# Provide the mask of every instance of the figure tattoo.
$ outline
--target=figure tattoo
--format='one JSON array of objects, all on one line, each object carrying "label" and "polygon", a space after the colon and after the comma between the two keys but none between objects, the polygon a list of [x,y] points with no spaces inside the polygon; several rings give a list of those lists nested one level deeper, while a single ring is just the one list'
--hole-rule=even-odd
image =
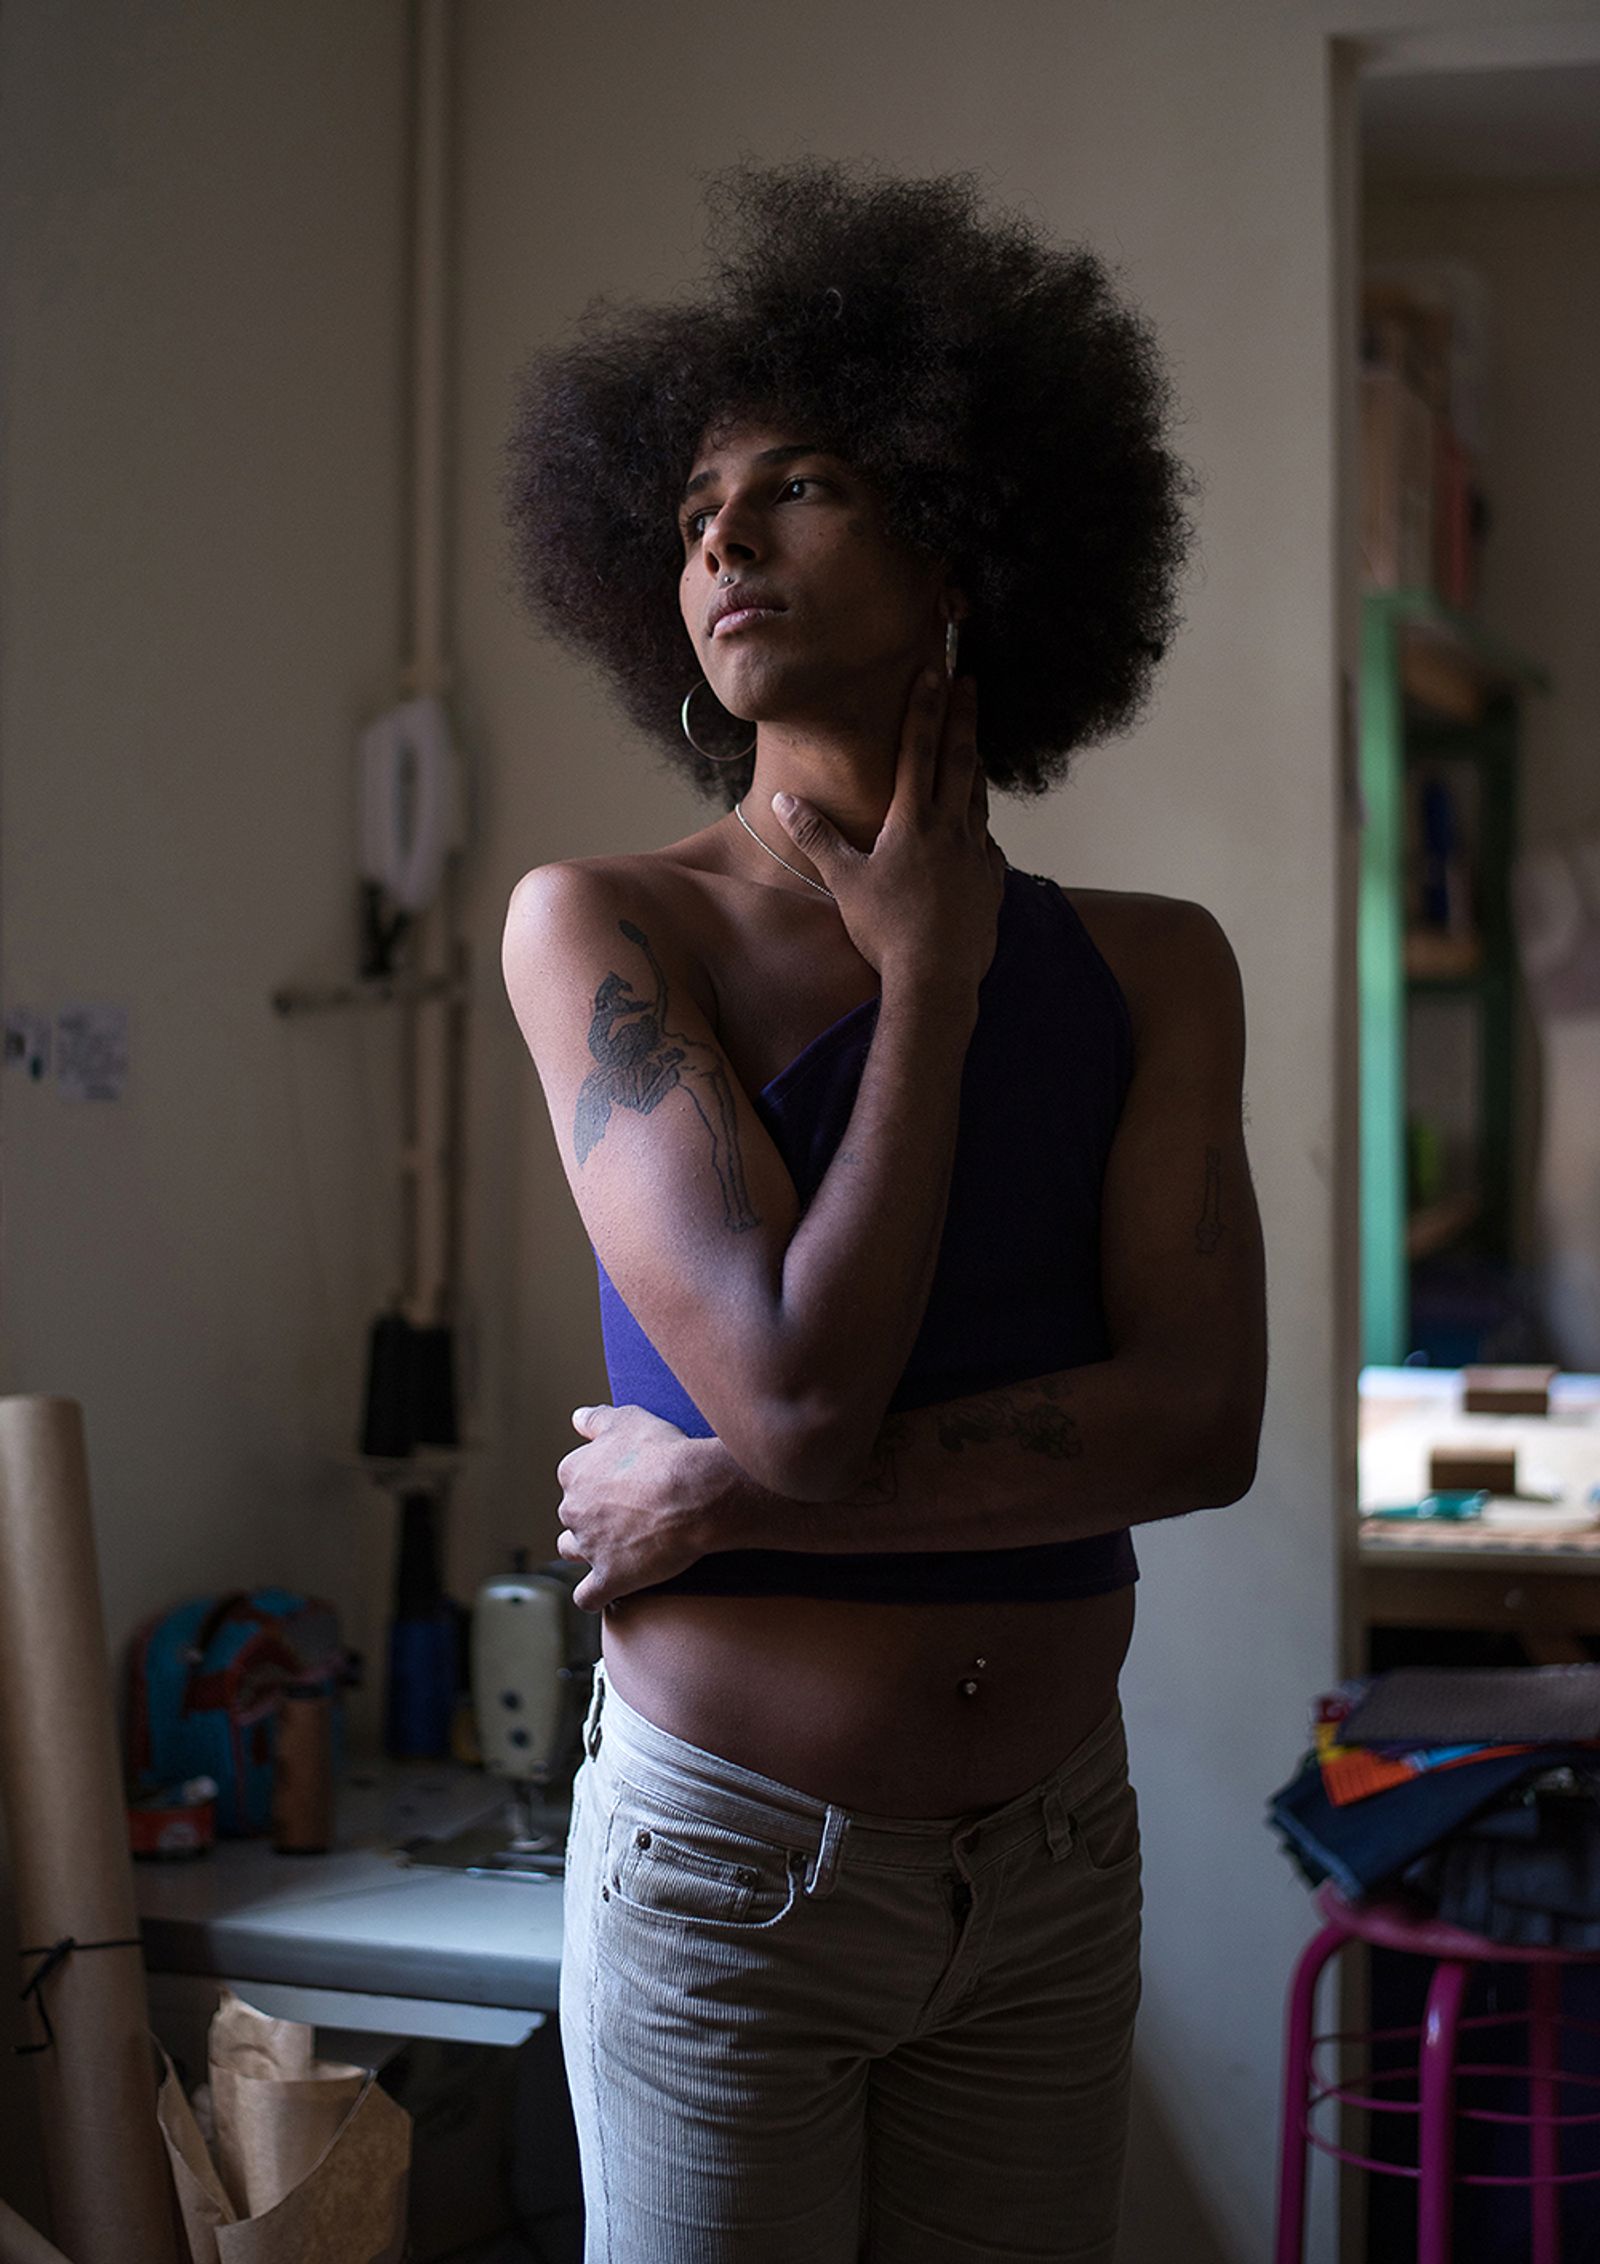
[{"label": "figure tattoo", "polygon": [[1055,1460],[1075,1459],[1083,1453],[1083,1443],[1076,1424],[1063,1405],[1069,1387],[1055,1378],[1042,1377],[1024,1386],[982,1394],[968,1401],[951,1403],[937,1411],[938,1444],[954,1453],[969,1445],[985,1445],[1009,1439],[1024,1450]]},{"label": "figure tattoo", "polygon": [[1197,1251],[1203,1255],[1214,1254],[1223,1230],[1220,1211],[1221,1171],[1221,1154],[1218,1148],[1209,1145],[1206,1150],[1206,1172],[1203,1210],[1196,1227],[1195,1239]]},{"label": "figure tattoo", "polygon": [[667,1027],[668,993],[667,979],[644,933],[632,921],[620,920],[621,935],[643,953],[655,982],[654,997],[636,996],[626,975],[608,971],[595,993],[587,1044],[597,1066],[587,1075],[577,1097],[573,1144],[580,1168],[605,1133],[614,1107],[649,1115],[674,1091],[682,1091],[694,1106],[709,1135],[727,1227],[740,1233],[760,1224],[746,1187],[732,1084],[716,1048]]}]

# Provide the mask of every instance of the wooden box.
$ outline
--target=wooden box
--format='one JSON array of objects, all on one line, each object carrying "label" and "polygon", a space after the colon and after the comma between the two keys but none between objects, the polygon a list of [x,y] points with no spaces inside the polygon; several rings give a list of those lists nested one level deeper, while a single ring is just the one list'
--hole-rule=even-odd
[{"label": "wooden box", "polygon": [[1432,1491],[1472,1491],[1483,1489],[1497,1495],[1514,1495],[1516,1491],[1516,1448],[1491,1445],[1452,1445],[1433,1448],[1429,1460],[1429,1484]]},{"label": "wooden box", "polygon": [[1559,1369],[1543,1366],[1467,1367],[1463,1372],[1463,1409],[1470,1413],[1547,1416],[1549,1412],[1549,1389]]}]

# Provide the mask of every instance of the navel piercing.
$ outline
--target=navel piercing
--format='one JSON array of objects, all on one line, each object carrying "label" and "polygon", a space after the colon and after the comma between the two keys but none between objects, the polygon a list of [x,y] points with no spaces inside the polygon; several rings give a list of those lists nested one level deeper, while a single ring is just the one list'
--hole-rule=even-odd
[{"label": "navel piercing", "polygon": [[975,1672],[962,1680],[958,1686],[961,1694],[967,1698],[976,1697],[981,1686],[976,1678],[976,1672],[984,1670],[987,1665],[986,1659],[979,1657],[973,1663]]}]

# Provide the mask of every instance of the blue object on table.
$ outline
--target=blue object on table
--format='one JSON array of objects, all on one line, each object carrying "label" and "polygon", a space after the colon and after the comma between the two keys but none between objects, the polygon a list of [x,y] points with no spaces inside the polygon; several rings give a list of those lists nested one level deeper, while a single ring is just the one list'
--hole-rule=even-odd
[{"label": "blue object on table", "polygon": [[1479,1517],[1491,1498],[1487,1490],[1479,1489],[1468,1492],[1435,1492],[1425,1495],[1417,1503],[1377,1509],[1366,1513],[1372,1517],[1399,1520],[1419,1520],[1466,1521]]},{"label": "blue object on table", "polygon": [[389,1625],[384,1745],[391,1757],[413,1759],[447,1757],[458,1684],[458,1639],[456,1618],[450,1604],[443,1602],[425,1613],[392,1620]]},{"label": "blue object on table", "polygon": [[384,1740],[386,1752],[397,1759],[437,1758],[449,1755],[452,1717],[461,1682],[459,1620],[456,1607],[444,1593],[440,1576],[436,1499],[425,1484],[417,1484],[401,1496],[402,1527],[394,1614],[388,1629]]}]

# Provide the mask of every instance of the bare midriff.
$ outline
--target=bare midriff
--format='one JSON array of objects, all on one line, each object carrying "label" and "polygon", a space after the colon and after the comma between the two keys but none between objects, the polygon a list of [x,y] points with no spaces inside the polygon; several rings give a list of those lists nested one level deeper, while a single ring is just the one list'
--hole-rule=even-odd
[{"label": "bare midriff", "polygon": [[[1103,1594],[1048,1601],[878,1604],[789,1596],[633,1595],[606,1608],[602,1634],[608,1679],[628,1705],[671,1734],[813,1796],[871,1814],[943,1818],[1001,1804],[1028,1789],[1068,1757],[1111,1711],[1134,1623],[1133,1586]],[[797,937],[795,897],[707,871],[679,848],[670,858],[642,857],[639,867],[678,882],[664,908],[717,973],[707,997],[721,1042],[746,1089],[754,1095],[820,1031],[877,987],[835,922],[822,918]],[[1072,902],[1133,1000],[1140,973],[1113,893],[1073,892]]]},{"label": "bare midriff", "polygon": [[1134,1623],[1134,1588],[1041,1603],[865,1603],[791,1596],[634,1596],[605,1612],[603,1641],[607,1680],[629,1706],[668,1733],[803,1792],[850,1809],[883,1816],[951,1817],[1002,1804],[1038,1782],[1073,1752],[1111,1711]]}]

